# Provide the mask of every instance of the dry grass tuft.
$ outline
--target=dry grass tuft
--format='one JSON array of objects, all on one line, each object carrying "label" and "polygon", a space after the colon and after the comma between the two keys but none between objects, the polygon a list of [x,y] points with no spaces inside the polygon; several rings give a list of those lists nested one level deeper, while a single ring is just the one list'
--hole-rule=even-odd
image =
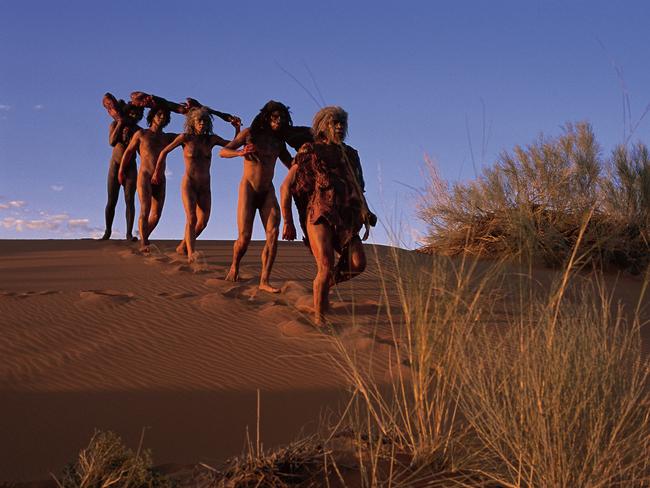
[{"label": "dry grass tuft", "polygon": [[61,480],[54,479],[60,488],[107,488],[111,487],[128,488],[166,488],[172,486],[171,481],[166,477],[155,472],[152,468],[151,454],[148,450],[142,451],[140,447],[135,453],[124,445],[120,437],[112,432],[98,432],[94,434],[86,448],[81,450],[77,461],[67,466],[64,470],[64,474]]}]

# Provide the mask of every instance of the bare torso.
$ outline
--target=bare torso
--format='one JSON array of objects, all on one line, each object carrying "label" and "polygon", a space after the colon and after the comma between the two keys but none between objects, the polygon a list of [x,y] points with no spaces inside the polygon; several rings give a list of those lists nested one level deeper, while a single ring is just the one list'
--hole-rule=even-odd
[{"label": "bare torso", "polygon": [[201,135],[188,135],[183,143],[183,147],[185,166],[185,173],[184,177],[191,186],[197,190],[210,187],[210,170],[212,154],[212,149],[215,144],[211,139],[215,136]]},{"label": "bare torso", "polygon": [[271,188],[277,159],[283,150],[286,151],[284,142],[277,138],[269,134],[262,134],[255,140],[255,153],[244,158],[244,163],[242,179],[242,183],[247,182],[254,192],[264,192]]},{"label": "bare torso", "polygon": [[163,148],[167,146],[178,135],[171,133],[155,132],[149,129],[142,131],[140,136],[141,140],[139,145],[140,159],[140,168],[139,173],[140,177],[146,176],[150,178],[152,176],[155,169],[158,157]]},{"label": "bare torso", "polygon": [[[111,163],[115,164],[119,166],[121,162],[124,153],[132,137],[139,129],[139,127],[130,125],[123,125],[118,134],[116,134],[111,157]],[[117,122],[112,122],[109,131],[109,139],[115,129]],[[131,163],[135,162],[135,157],[133,157]]]}]

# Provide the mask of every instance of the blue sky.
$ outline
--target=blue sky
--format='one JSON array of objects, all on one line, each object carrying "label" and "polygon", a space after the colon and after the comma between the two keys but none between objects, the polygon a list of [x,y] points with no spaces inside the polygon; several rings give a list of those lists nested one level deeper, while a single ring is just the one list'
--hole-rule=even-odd
[{"label": "blue sky", "polygon": [[[272,98],[290,105],[295,124],[308,126],[319,107],[313,98],[342,106],[350,113],[349,143],[359,150],[366,176],[368,199],[384,225],[394,228],[400,223],[407,243],[424,228],[415,217],[416,188],[422,187],[424,155],[434,158],[445,178],[456,181],[472,178],[476,167],[492,163],[501,151],[533,141],[539,134],[557,135],[565,122],[586,120],[592,123],[605,155],[624,138],[623,94],[629,97],[632,122],[636,122],[650,101],[650,73],[648,69],[650,2],[524,1],[312,2],[300,1],[198,2],[57,1],[0,2],[0,238],[41,238],[88,237],[103,229],[107,168],[111,150],[106,141],[109,118],[100,102],[106,90],[124,99],[134,90],[148,91],[178,101],[190,96],[223,111],[239,114],[247,125],[265,102]],[[202,239],[236,239],[236,205],[241,159],[220,159],[215,151],[212,169],[213,213]],[[170,156],[167,199],[162,221],[151,238],[181,238],[184,224],[179,185],[184,165],[179,149]],[[119,201],[114,226],[117,238],[124,234],[124,203]],[[643,119],[632,139],[647,140],[650,121]],[[233,134],[229,125],[215,121],[215,132],[227,138]],[[175,116],[167,130],[181,131],[183,117]],[[388,243],[387,232],[380,229],[374,235],[375,242]],[[276,187],[287,171],[278,163]],[[264,236],[258,224],[253,238]]]}]

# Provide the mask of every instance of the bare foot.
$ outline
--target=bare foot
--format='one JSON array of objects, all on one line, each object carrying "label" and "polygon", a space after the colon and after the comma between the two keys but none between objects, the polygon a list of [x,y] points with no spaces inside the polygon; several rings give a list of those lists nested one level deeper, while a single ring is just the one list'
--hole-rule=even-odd
[{"label": "bare foot", "polygon": [[141,253],[150,253],[150,246],[147,244],[142,244],[139,249]]},{"label": "bare foot", "polygon": [[260,283],[259,285],[259,289],[263,291],[265,291],[269,293],[280,293],[281,289],[272,286],[267,282],[265,283]]},{"label": "bare foot", "polygon": [[230,270],[225,278],[226,281],[237,282],[238,280],[238,270],[235,269],[231,267]]},{"label": "bare foot", "polygon": [[197,253],[195,252],[191,254],[188,253],[188,264],[193,264],[197,259]]},{"label": "bare foot", "polygon": [[137,242],[138,240],[138,238],[132,235],[127,235],[126,238],[127,241],[133,242]]},{"label": "bare foot", "polygon": [[111,233],[111,231],[110,230],[106,230],[104,234],[101,238],[101,240],[106,240],[110,239]]},{"label": "bare foot", "polygon": [[187,255],[187,249],[185,245],[185,241],[181,241],[177,247],[176,248],[176,253],[180,255]]}]

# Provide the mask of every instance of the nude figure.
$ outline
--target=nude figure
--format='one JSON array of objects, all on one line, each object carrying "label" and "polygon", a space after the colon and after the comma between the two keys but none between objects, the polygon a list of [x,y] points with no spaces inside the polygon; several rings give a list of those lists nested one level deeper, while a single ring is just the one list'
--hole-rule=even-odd
[{"label": "nude figure", "polygon": [[[343,142],[347,134],[347,114],[341,107],[326,107],[315,115],[312,131],[315,142],[303,145],[294,159],[293,164],[281,187],[282,214],[284,219],[283,239],[292,240],[296,239],[296,230],[293,221],[291,199],[295,200],[306,242],[316,260],[317,274],[313,282],[313,294],[316,325],[322,324],[329,305],[329,289],[335,284],[348,280],[364,271],[366,260],[359,232],[365,224],[366,230],[364,241],[367,237],[369,226],[376,225],[376,216],[370,212],[365,201],[363,173],[357,151]],[[339,259],[335,265],[335,257],[338,253]]]},{"label": "nude figure", "polygon": [[[105,232],[101,240],[108,240],[111,236],[113,223],[117,201],[119,196],[120,186],[124,186],[124,195],[126,207],[126,239],[130,241],[138,241],[132,234],[135,215],[135,197],[137,174],[135,153],[130,159],[126,160],[123,171],[124,175],[122,181],[118,181],[118,174],[125,151],[133,136],[142,129],[136,124],[143,117],[143,110],[131,104],[126,104],[122,101],[117,101],[111,94],[106,94],[104,104],[109,112],[115,119],[109,127],[109,143],[113,148],[110,160],[107,181],[107,203],[105,209]],[[106,100],[110,101],[108,107]]]},{"label": "nude figure", "polygon": [[[182,146],[185,164],[185,171],[181,184],[181,191],[186,217],[185,235],[183,241],[177,246],[177,252],[183,254],[187,252],[188,262],[192,263],[195,259],[195,245],[196,239],[206,227],[209,219],[211,207],[210,170],[212,154],[212,150],[216,145],[225,146],[229,141],[213,134],[211,113],[206,107],[190,109],[187,114],[184,133],[179,135],[160,152],[151,182],[157,184],[162,181],[165,169],[167,155],[178,146]],[[236,136],[238,133],[239,125],[233,121]]]},{"label": "nude figure", "polygon": [[269,279],[276,253],[280,219],[280,211],[275,192],[273,180],[276,161],[278,157],[289,168],[292,159],[286,147],[284,140],[285,133],[292,124],[288,108],[280,102],[269,101],[260,111],[253,121],[250,128],[245,129],[219,152],[223,158],[244,157],[243,175],[239,186],[238,205],[238,238],[234,244],[232,264],[225,280],[234,281],[239,280],[239,269],[240,263],[250,243],[255,215],[258,211],[266,233],[266,241],[262,254],[262,269],[258,289],[277,294],[280,290],[270,285]]},{"label": "nude figure", "polygon": [[170,121],[170,113],[168,109],[160,107],[149,109],[147,120],[149,128],[138,132],[133,136],[122,157],[118,175],[118,180],[122,185],[126,178],[126,171],[130,162],[135,156],[136,150],[140,155],[140,167],[137,178],[137,188],[140,204],[139,228],[141,239],[140,251],[149,252],[149,237],[159,222],[165,201],[166,180],[164,172],[160,175],[159,184],[152,184],[152,178],[158,158],[162,150],[172,142],[178,135],[173,133],[164,133],[163,129]]}]

